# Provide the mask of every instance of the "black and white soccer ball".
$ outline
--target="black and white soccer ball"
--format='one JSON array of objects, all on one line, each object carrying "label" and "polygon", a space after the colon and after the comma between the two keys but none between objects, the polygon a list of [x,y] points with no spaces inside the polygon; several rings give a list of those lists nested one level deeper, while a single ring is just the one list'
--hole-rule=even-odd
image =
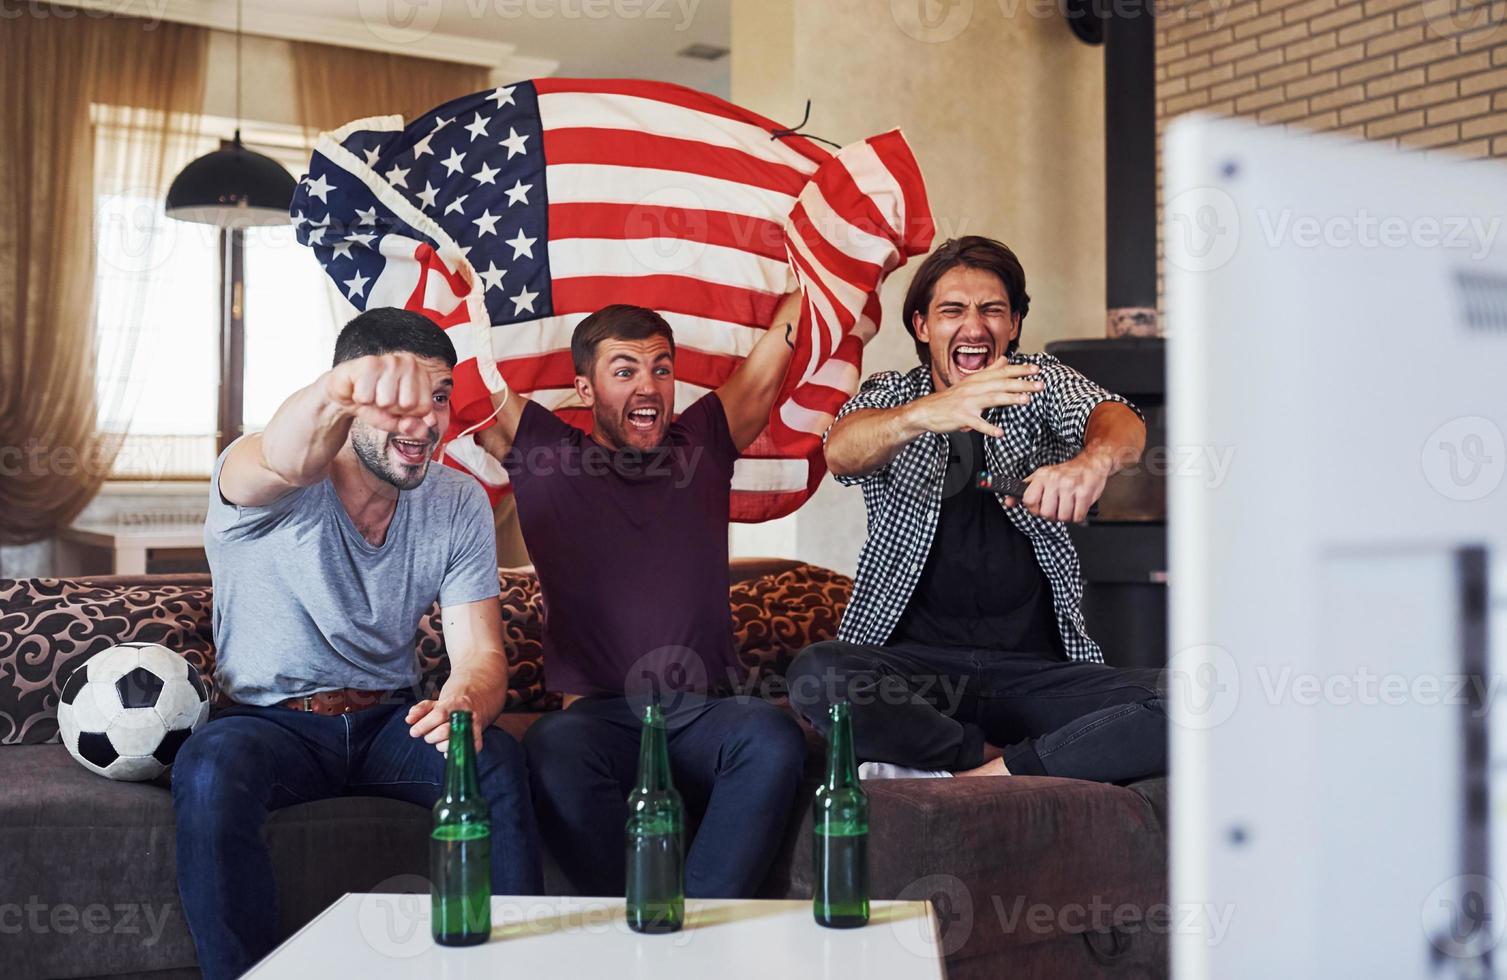
[{"label": "black and white soccer ball", "polygon": [[58,717],[61,739],[72,756],[90,771],[113,779],[135,781],[155,778],[168,768],[185,739],[207,720],[210,706],[207,689],[195,668],[179,654],[159,644],[133,642],[115,646],[96,654],[70,674],[61,689]]}]

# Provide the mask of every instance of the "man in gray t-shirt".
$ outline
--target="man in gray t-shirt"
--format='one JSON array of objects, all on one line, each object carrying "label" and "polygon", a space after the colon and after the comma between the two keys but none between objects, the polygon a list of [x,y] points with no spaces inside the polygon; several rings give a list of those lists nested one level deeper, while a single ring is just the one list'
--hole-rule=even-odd
[{"label": "man in gray t-shirt", "polygon": [[[285,401],[264,432],[237,439],[214,468],[204,540],[213,576],[217,681],[230,702],[184,744],[173,767],[179,887],[205,978],[239,976],[275,944],[275,882],[261,827],[270,810],[337,795],[379,795],[432,807],[442,790],[450,711],[474,713],[480,786],[491,810],[492,891],[504,894],[537,894],[542,886],[526,766],[519,744],[491,724],[507,701],[507,665],[502,639],[494,529],[486,494],[473,479],[429,462],[448,421],[455,351],[445,332],[418,313],[374,308],[353,319],[339,335],[332,369]],[[415,638],[421,616],[438,599],[452,674],[435,696],[419,701]]]}]

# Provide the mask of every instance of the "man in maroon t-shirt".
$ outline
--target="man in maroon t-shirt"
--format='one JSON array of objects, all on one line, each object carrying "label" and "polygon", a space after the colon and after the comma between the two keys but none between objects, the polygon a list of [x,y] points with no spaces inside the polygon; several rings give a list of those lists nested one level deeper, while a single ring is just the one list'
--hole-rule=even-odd
[{"label": "man in maroon t-shirt", "polygon": [[757,698],[724,696],[737,677],[728,596],[728,521],[733,463],[764,427],[790,361],[786,328],[770,329],[725,383],[671,420],[675,393],[675,346],[671,328],[659,313],[617,304],[589,316],[576,327],[572,340],[576,392],[594,418],[590,436],[513,392],[496,395],[498,423],[479,435],[483,447],[503,461],[515,493],[521,530],[536,568],[545,603],[544,660],[548,688],[564,695],[564,710],[547,714],[532,725],[524,740],[541,834],[579,894],[624,894],[626,799],[636,776],[642,706],[653,696],[665,707],[672,775],[691,808],[704,812],[686,858],[685,892],[692,897],[748,897],[759,887],[787,821],[802,769],[805,743],[794,717]]}]

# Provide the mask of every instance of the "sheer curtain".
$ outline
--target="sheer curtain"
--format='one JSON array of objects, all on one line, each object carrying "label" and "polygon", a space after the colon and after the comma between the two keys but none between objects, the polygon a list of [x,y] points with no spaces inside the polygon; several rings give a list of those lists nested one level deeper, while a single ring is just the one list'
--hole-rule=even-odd
[{"label": "sheer curtain", "polygon": [[[95,314],[96,238],[101,232],[126,234],[139,254],[151,256],[161,217],[123,203],[142,194],[158,199],[196,141],[203,94],[207,32],[199,28],[126,17],[92,18],[41,6],[8,21],[0,37],[0,180],[0,201],[0,543],[19,544],[43,539],[78,515],[107,476],[120,440],[101,423],[121,408],[99,404]],[[122,328],[109,358],[130,360],[142,321],[139,294],[128,290],[114,298],[112,314]],[[97,133],[108,126],[125,133],[102,156]],[[96,198],[101,173],[106,193]]]}]

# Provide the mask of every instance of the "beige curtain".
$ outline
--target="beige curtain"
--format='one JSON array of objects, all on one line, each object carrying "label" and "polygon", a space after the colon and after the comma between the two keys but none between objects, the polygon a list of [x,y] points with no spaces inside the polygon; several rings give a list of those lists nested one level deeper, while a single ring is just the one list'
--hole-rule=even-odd
[{"label": "beige curtain", "polygon": [[319,132],[332,130],[354,120],[377,115],[399,115],[409,119],[453,99],[488,87],[488,69],[426,59],[311,43],[294,43],[292,47],[299,120],[311,145]]},{"label": "beige curtain", "polygon": [[8,19],[0,33],[0,186],[7,189],[0,197],[0,543],[19,544],[43,539],[78,515],[107,476],[118,439],[99,430],[93,292],[95,272],[96,104],[130,108],[102,110],[157,123],[138,132],[131,146],[109,164],[116,178],[133,187],[165,191],[169,151],[195,130],[202,103],[207,33],[203,29],[125,17],[88,18],[77,11],[38,7],[28,16]]}]

